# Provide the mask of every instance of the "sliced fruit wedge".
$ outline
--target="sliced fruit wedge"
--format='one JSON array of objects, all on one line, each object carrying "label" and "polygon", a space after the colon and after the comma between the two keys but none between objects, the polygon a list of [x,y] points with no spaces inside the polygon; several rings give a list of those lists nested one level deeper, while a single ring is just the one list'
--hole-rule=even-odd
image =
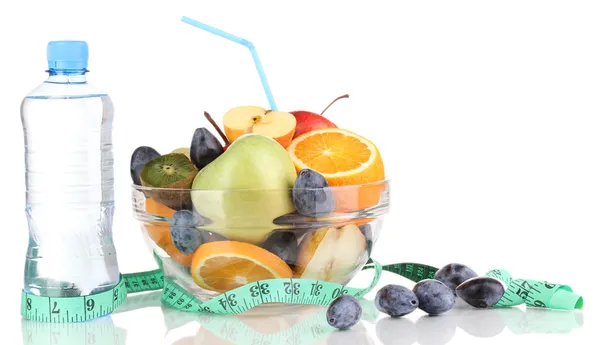
[{"label": "sliced fruit wedge", "polygon": [[347,186],[349,187],[334,190],[336,205],[335,210],[339,212],[349,212],[364,209],[377,205],[380,200],[381,193],[385,189],[384,184],[374,183],[385,179],[385,175],[383,161],[377,147],[368,139],[349,131],[337,128],[327,128],[306,133],[294,139],[287,149],[298,172],[304,169],[312,169],[322,174],[331,186]]},{"label": "sliced fruit wedge", "polygon": [[288,146],[294,135],[296,124],[296,118],[291,113],[278,111],[267,110],[257,106],[239,106],[230,110],[224,115],[223,120],[226,135],[231,143],[241,136],[248,133],[254,133],[261,134],[274,139],[281,144],[284,148]]},{"label": "sliced fruit wedge", "polygon": [[320,173],[326,178],[330,185],[336,186],[367,183],[383,180],[384,176],[383,162],[376,146],[369,140],[349,131],[337,128],[329,128],[309,132],[293,140],[287,149],[298,171],[305,169],[312,169]]},{"label": "sliced fruit wedge", "polygon": [[292,270],[283,260],[263,248],[247,243],[232,241],[222,241],[202,244],[193,255],[191,270],[192,276],[197,285],[203,288],[214,291],[225,292],[255,281],[276,278],[292,278]]},{"label": "sliced fruit wedge", "polygon": [[307,234],[301,243],[297,266],[296,275],[302,278],[309,279],[314,279],[331,282],[344,283],[350,278],[349,275],[360,263],[360,261],[366,249],[366,239],[358,227],[352,223],[341,228],[330,227],[326,228],[322,228],[314,232]]}]

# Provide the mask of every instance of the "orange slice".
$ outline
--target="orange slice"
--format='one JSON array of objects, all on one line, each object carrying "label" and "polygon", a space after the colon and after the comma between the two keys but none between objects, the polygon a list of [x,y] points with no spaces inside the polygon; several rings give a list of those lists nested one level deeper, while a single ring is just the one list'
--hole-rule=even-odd
[{"label": "orange slice", "polygon": [[292,271],[288,265],[277,256],[262,248],[251,244],[233,241],[221,241],[207,243],[200,246],[193,255],[191,270],[192,276],[197,285],[206,289],[221,292],[225,292],[255,281],[276,278],[292,278]]},{"label": "orange slice", "polygon": [[184,254],[179,251],[175,246],[171,239],[170,233],[168,237],[168,242],[164,246],[164,251],[168,254],[171,259],[180,264],[187,267],[191,267],[193,257],[193,253],[189,255]]},{"label": "orange slice", "polygon": [[380,181],[385,179],[383,160],[375,144],[363,137],[347,130],[336,128],[328,128],[308,132],[294,139],[287,149],[290,156],[295,165],[298,172],[303,169],[312,169],[322,174],[331,186],[349,186],[335,191],[336,201],[336,211],[341,212],[354,211],[374,206],[379,203],[381,193],[384,188],[384,184],[368,184]]},{"label": "orange slice", "polygon": [[[180,264],[189,267],[191,265],[193,254],[187,255],[179,252],[172,241],[170,233],[170,226],[169,222],[150,222],[144,225],[149,236],[154,242],[168,254],[171,259]],[[151,198],[147,198],[145,208],[148,213],[155,216],[161,216],[167,218],[171,218],[176,212],[176,211],[158,202]]]},{"label": "orange slice", "polygon": [[155,242],[157,246],[164,250],[171,259],[180,264],[189,267],[191,265],[193,254],[187,255],[182,253],[177,249],[172,241],[170,233],[170,228],[169,223],[161,222],[155,222],[151,223],[145,224],[145,227],[151,240]]},{"label": "orange slice", "polygon": [[149,222],[151,223],[143,224],[151,240],[155,242],[159,247],[164,249],[164,247],[167,243],[171,241],[170,236],[170,227],[169,223],[165,222]]},{"label": "orange slice", "polygon": [[158,202],[151,198],[147,198],[145,202],[145,208],[148,213],[155,216],[161,216],[167,218],[169,218],[173,216],[176,212],[176,211]]},{"label": "orange slice", "polygon": [[[144,224],[146,230],[149,236],[159,247],[164,249],[165,245],[171,241],[169,232],[170,228],[169,222],[164,222],[156,221]],[[173,216],[176,211],[158,202],[151,198],[146,198],[145,205],[146,212],[152,216],[159,216],[169,218]]]}]

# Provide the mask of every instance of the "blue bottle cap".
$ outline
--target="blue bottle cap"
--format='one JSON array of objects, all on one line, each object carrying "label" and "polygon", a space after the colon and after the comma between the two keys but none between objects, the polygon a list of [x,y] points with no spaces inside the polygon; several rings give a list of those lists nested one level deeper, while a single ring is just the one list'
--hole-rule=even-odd
[{"label": "blue bottle cap", "polygon": [[89,52],[87,43],[84,41],[52,41],[48,43],[47,50],[48,69],[67,69],[71,70],[82,69],[86,69],[88,65],[88,60]]}]

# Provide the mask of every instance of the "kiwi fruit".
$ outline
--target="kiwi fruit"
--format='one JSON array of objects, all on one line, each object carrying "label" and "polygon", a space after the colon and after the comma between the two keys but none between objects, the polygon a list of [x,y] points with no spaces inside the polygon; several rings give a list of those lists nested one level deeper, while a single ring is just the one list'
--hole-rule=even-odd
[{"label": "kiwi fruit", "polygon": [[[144,165],[140,175],[142,185],[147,187],[173,189],[190,189],[193,181],[198,171],[194,164],[183,153],[171,153],[154,158]],[[167,206],[174,209],[188,209],[191,205],[191,200],[190,193],[174,190],[154,190],[150,191],[146,191],[146,195]]]}]

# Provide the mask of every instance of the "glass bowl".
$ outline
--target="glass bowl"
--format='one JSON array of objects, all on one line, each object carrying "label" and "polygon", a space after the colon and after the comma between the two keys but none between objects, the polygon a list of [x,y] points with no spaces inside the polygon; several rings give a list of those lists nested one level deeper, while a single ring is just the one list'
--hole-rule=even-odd
[{"label": "glass bowl", "polygon": [[[381,231],[383,219],[389,208],[389,180],[361,185],[339,186],[329,188],[335,202],[335,210],[330,213],[322,212],[322,203],[314,202],[311,206],[317,215],[306,216],[298,213],[294,205],[293,193],[313,193],[315,190],[281,189],[208,190],[151,188],[136,185],[132,186],[133,209],[135,217],[139,222],[147,245],[161,262],[165,275],[202,301],[206,301],[219,294],[253,281],[277,277],[286,278],[304,278],[346,284],[359,272],[368,260]],[[244,264],[248,269],[248,274],[232,276],[228,273],[231,267]],[[231,261],[231,257],[251,258],[251,261]],[[257,262],[255,266],[247,264]]]}]

